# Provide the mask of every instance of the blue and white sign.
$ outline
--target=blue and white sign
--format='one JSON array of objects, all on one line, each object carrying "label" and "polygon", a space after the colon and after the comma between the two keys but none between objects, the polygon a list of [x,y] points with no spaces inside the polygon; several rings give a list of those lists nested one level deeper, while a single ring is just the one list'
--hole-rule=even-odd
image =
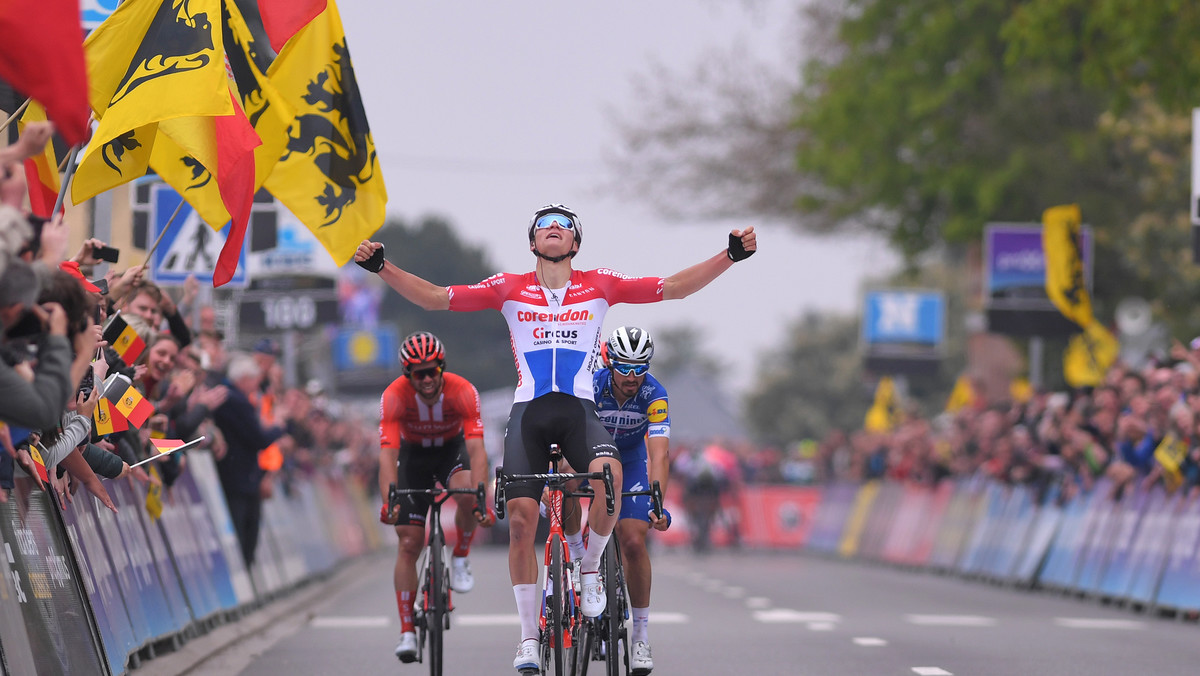
[{"label": "blue and white sign", "polygon": [[[230,228],[229,223],[220,231],[215,231],[203,221],[190,205],[184,202],[178,215],[168,229],[167,224],[182,198],[173,188],[163,183],[153,186],[150,238],[151,243],[156,241],[166,227],[166,232],[150,260],[150,276],[155,283],[167,285],[181,284],[193,274],[199,282],[211,284],[214,269]],[[244,287],[248,281],[244,263],[247,245],[243,242],[241,257],[229,286]]]},{"label": "blue and white sign", "polygon": [[81,0],[81,24],[83,28],[89,30],[94,29],[98,26],[110,15],[114,12],[120,0]]},{"label": "blue and white sign", "polygon": [[868,292],[864,299],[863,324],[863,338],[867,344],[894,343],[910,343],[939,345],[944,341],[945,325],[945,300],[942,293],[935,291],[901,290],[882,290]]}]

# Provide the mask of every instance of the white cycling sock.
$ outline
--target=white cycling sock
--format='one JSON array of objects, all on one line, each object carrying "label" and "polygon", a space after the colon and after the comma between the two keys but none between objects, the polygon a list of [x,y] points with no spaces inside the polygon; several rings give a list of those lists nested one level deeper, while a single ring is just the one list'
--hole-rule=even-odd
[{"label": "white cycling sock", "polygon": [[580,559],[584,556],[585,550],[583,535],[582,529],[574,534],[564,533],[564,539],[568,545],[571,559]]},{"label": "white cycling sock", "polygon": [[631,607],[632,625],[630,639],[633,643],[640,641],[648,643],[648,630],[649,608],[641,608]]},{"label": "white cycling sock", "polygon": [[593,530],[589,536],[587,549],[582,557],[581,568],[581,572],[589,573],[598,571],[602,554],[612,534],[602,535]]},{"label": "white cycling sock", "polygon": [[535,583],[530,584],[522,584],[512,585],[521,627],[521,640],[537,639],[539,635],[538,624],[541,603],[539,586]]}]

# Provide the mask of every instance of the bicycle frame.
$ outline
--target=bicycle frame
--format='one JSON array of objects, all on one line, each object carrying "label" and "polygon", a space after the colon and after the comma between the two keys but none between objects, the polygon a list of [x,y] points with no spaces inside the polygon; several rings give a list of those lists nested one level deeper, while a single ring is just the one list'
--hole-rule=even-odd
[{"label": "bicycle frame", "polygon": [[448,569],[445,556],[445,539],[441,521],[441,506],[455,494],[472,494],[476,496],[478,509],[482,509],[486,499],[484,483],[480,482],[476,489],[431,488],[427,489],[400,489],[394,484],[390,484],[388,494],[388,514],[392,513],[404,495],[426,495],[433,496],[427,520],[428,527],[426,543],[418,560],[420,604],[414,608],[414,616],[420,610],[420,618],[414,617],[414,623],[418,629],[418,661],[424,661],[425,644],[428,638],[431,676],[441,676],[443,668],[443,633],[450,628],[449,614],[452,609]]},{"label": "bicycle frame", "polygon": [[567,473],[555,471],[562,456],[557,445],[551,445],[549,469],[547,473],[506,475],[501,467],[496,467],[495,510],[499,519],[505,514],[505,488],[507,483],[515,481],[542,481],[548,486],[550,504],[547,511],[550,522],[550,531],[546,542],[542,573],[543,585],[543,598],[539,620],[539,628],[541,635],[541,672],[547,674],[552,660],[555,676],[563,676],[566,665],[565,650],[572,647],[572,641],[579,618],[579,599],[571,580],[570,569],[573,565],[562,528],[562,507],[564,497],[573,495],[564,488],[565,483],[579,479],[603,481],[606,491],[608,513],[613,514],[615,510],[612,469],[606,462],[601,472]]}]

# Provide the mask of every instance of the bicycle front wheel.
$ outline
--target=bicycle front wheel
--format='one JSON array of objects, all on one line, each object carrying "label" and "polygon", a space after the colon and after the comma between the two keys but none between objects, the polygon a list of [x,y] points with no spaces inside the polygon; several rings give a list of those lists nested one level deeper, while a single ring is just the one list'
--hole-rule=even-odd
[{"label": "bicycle front wheel", "polygon": [[[566,632],[566,602],[569,580],[565,574],[563,554],[564,543],[558,534],[550,537],[548,545],[551,549],[551,563],[548,569],[548,586],[552,593],[547,595],[546,622],[546,640],[543,651],[544,656],[550,658],[554,676],[565,676],[566,670],[565,649],[564,645]],[[551,673],[546,667],[551,665],[544,665],[544,673]]]},{"label": "bicycle front wheel", "polygon": [[428,560],[427,586],[425,595],[426,611],[425,615],[428,640],[430,668],[430,676],[442,676],[443,668],[443,638],[448,601],[447,586],[447,576],[444,558],[444,545],[438,541],[430,549]]},{"label": "bicycle front wheel", "polygon": [[627,610],[623,575],[621,570],[616,537],[609,540],[602,558],[601,565],[607,598],[606,609],[601,618],[604,624],[603,632],[606,636],[607,648],[605,652],[606,676],[619,676],[622,672],[622,661],[628,671],[629,660],[628,656],[629,648],[626,632],[625,615]]}]

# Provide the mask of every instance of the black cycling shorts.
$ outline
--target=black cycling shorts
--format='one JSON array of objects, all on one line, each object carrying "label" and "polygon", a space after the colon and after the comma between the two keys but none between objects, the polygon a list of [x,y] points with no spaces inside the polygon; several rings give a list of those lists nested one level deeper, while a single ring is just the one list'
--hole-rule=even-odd
[{"label": "black cycling shorts", "polygon": [[[517,402],[512,408],[505,434],[503,467],[506,474],[546,473],[549,466],[549,448],[551,444],[558,444],[565,459],[576,472],[587,472],[591,461],[598,457],[614,458],[614,465],[619,463],[618,454],[612,437],[598,418],[594,402],[559,392],[544,394],[528,402]],[[506,485],[505,492],[506,501],[519,496],[540,499],[544,484],[532,482],[514,482]]]},{"label": "black cycling shorts", "polygon": [[[428,447],[403,441],[399,447],[397,487],[401,489],[427,489],[435,487],[436,482],[448,488],[451,476],[458,472],[470,469],[470,460],[465,445],[464,437],[460,435],[448,440],[441,446]],[[400,514],[396,525],[425,526],[427,513],[435,497],[429,495],[409,494],[400,496]]]}]

